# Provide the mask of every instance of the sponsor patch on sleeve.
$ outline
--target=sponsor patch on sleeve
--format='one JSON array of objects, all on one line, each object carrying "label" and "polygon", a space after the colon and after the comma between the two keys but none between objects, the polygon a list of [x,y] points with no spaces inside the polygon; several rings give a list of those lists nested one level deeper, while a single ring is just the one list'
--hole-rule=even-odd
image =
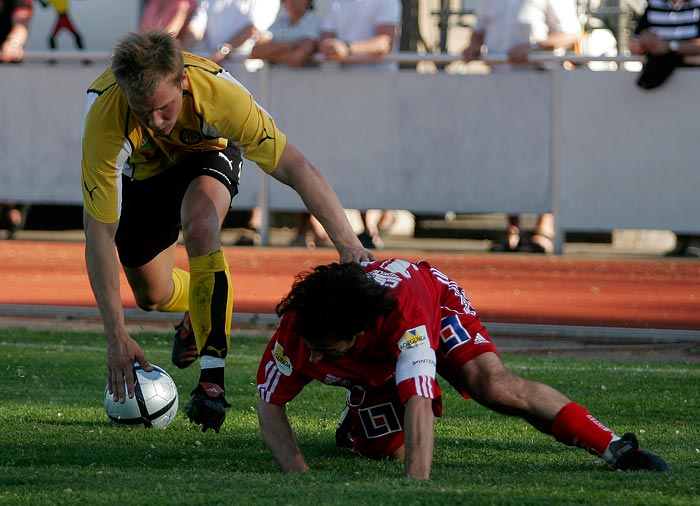
[{"label": "sponsor patch on sleeve", "polygon": [[283,375],[288,376],[292,374],[293,369],[291,361],[287,355],[283,347],[278,343],[280,342],[276,342],[272,353],[276,364],[278,369]]},{"label": "sponsor patch on sleeve", "polygon": [[401,352],[406,350],[423,346],[430,347],[430,344],[426,327],[425,325],[421,325],[405,332],[404,334],[398,342],[398,347]]}]

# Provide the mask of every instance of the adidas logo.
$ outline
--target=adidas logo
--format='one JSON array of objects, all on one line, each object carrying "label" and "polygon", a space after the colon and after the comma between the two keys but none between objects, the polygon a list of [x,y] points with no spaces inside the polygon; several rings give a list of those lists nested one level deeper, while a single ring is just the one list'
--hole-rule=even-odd
[{"label": "adidas logo", "polygon": [[476,345],[481,344],[486,344],[490,342],[478,332],[474,340],[474,344]]}]

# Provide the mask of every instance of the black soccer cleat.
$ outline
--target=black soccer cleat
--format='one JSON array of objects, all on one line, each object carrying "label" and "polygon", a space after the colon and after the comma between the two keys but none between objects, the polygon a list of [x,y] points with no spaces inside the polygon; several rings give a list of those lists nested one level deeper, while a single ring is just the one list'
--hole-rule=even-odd
[{"label": "black soccer cleat", "polygon": [[213,383],[200,382],[192,393],[192,397],[185,406],[184,411],[190,422],[202,425],[202,432],[212,429],[218,434],[226,416],[226,409],[232,406],[225,400],[224,391],[220,386]]},{"label": "black soccer cleat", "polygon": [[346,405],[340,416],[337,426],[335,435],[336,441],[336,445],[341,448],[354,448],[354,434],[351,417],[349,413],[349,407]]},{"label": "black soccer cleat", "polygon": [[622,471],[643,470],[647,470],[663,472],[668,471],[670,468],[666,461],[661,457],[648,451],[641,449],[634,433],[626,433],[618,440],[610,443],[608,450],[614,459],[613,466]]},{"label": "black soccer cleat", "polygon": [[176,326],[176,332],[174,338],[171,359],[173,364],[180,369],[185,368],[192,364],[199,357],[195,336],[192,327],[189,312],[185,312],[182,322]]}]

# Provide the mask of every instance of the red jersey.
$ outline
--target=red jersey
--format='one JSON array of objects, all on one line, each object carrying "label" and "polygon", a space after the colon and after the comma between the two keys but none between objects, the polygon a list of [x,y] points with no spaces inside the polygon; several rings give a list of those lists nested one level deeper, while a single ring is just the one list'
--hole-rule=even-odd
[{"label": "red jersey", "polygon": [[[484,351],[495,351],[463,290],[445,275],[425,262],[411,263],[397,258],[362,264],[365,270],[376,282],[389,288],[389,293],[397,300],[397,306],[389,315],[379,318],[374,328],[360,334],[353,348],[345,355],[333,361],[323,359],[314,364],[309,363],[310,350],[299,335],[293,332],[295,315],[293,311],[286,313],[262,356],[257,375],[258,390],[263,401],[280,406],[290,401],[313,379],[335,386],[363,390],[394,382],[403,404],[413,395],[434,399],[438,405],[441,395],[436,379],[436,370],[441,360],[448,360],[451,354],[456,357],[467,356],[462,352],[451,353],[466,344],[486,345]],[[474,356],[480,352],[470,352],[470,356]]]}]

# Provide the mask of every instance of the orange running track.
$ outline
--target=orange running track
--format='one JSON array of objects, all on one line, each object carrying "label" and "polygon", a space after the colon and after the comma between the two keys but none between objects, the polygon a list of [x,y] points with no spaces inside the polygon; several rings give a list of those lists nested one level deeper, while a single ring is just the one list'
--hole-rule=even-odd
[{"label": "orange running track", "polygon": [[[513,254],[449,253],[383,250],[376,253],[381,258],[398,257],[413,261],[426,260],[460,284],[485,322],[567,325],[607,326],[613,327],[700,330],[700,261],[687,259],[601,259]],[[84,260],[84,242],[0,241],[0,305],[10,305],[95,307],[88,280]],[[224,251],[232,271],[235,295],[235,312],[272,314],[276,304],[289,288],[296,274],[319,264],[337,261],[337,253],[331,249],[312,250],[275,247],[225,247]],[[122,294],[125,307],[136,307],[124,277],[122,277]],[[184,248],[179,248],[176,264],[186,269],[187,261]]]}]

